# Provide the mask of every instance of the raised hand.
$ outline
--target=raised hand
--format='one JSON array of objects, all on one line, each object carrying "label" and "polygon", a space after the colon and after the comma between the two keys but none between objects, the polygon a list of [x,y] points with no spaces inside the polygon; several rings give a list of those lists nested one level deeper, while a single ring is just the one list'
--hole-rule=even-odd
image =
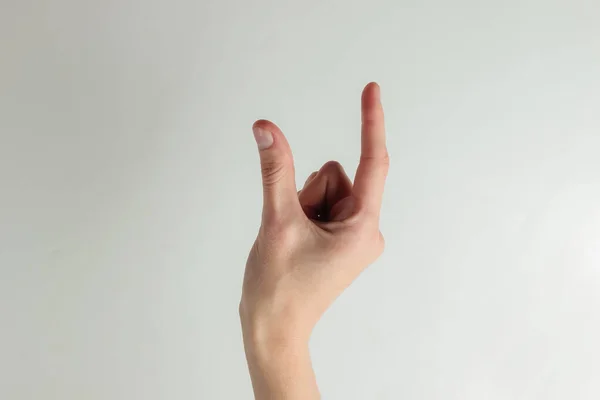
[{"label": "raised hand", "polygon": [[370,264],[379,257],[384,248],[384,241],[379,229],[379,218],[382,198],[389,162],[385,141],[383,109],[380,100],[380,87],[373,82],[365,87],[362,97],[361,157],[353,184],[339,163],[330,161],[311,174],[300,191],[296,188],[292,152],[281,130],[273,123],[263,120],[257,121],[252,128],[259,149],[263,186],[262,224],[247,261],[240,311],[246,351],[255,393],[257,399],[311,399],[319,397],[309,358],[307,344],[312,330],[323,313],[347,286]]}]

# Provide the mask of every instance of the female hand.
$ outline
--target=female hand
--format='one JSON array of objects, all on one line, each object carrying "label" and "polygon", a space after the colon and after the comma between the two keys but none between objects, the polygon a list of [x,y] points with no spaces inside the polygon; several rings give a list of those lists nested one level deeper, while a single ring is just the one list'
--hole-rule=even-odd
[{"label": "female hand", "polygon": [[361,157],[353,184],[339,163],[330,161],[311,174],[300,191],[296,190],[292,152],[282,132],[271,122],[262,120],[255,123],[253,129],[260,153],[264,197],[261,228],[247,260],[240,310],[245,346],[256,399],[310,399],[319,397],[308,354],[308,340],[315,325],[323,313],[343,290],[370,264],[383,252],[384,241],[379,229],[380,208],[389,161],[385,143],[385,132],[379,85],[372,83],[365,87],[362,96]]}]

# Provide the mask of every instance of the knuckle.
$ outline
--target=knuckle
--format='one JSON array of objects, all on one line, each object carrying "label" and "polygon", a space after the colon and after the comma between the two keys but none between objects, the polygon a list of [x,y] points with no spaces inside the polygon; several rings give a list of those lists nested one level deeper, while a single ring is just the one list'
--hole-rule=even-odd
[{"label": "knuckle", "polygon": [[238,314],[240,317],[244,317],[245,315],[245,310],[243,300],[240,300],[239,304],[238,305]]},{"label": "knuckle", "polygon": [[367,216],[366,218],[362,218],[356,227],[356,238],[357,245],[365,244],[369,247],[375,250],[378,254],[382,253],[385,247],[385,239],[379,228],[378,218],[371,218]]},{"label": "knuckle", "polygon": [[389,167],[390,163],[390,159],[389,154],[386,150],[382,157],[381,156],[381,161],[380,161],[383,166],[388,167]]},{"label": "knuckle", "polygon": [[338,171],[343,169],[343,168],[339,162],[334,160],[332,160],[327,162],[326,162],[321,169],[325,171]]},{"label": "knuckle", "polygon": [[379,230],[378,234],[377,243],[378,253],[381,254],[385,249],[386,241],[385,243],[385,238],[381,232]]},{"label": "knuckle", "polygon": [[381,161],[381,164],[385,175],[387,176],[390,166],[390,159],[389,155],[386,150],[386,152]]},{"label": "knuckle", "polygon": [[384,116],[383,107],[372,107],[364,111],[363,116],[363,120],[362,122],[364,127],[369,128],[376,128],[381,126]]},{"label": "knuckle", "polygon": [[378,229],[373,229],[369,227],[360,235],[356,244],[357,248],[361,248],[364,253],[368,255],[369,258],[374,259],[378,258],[383,252],[385,248],[385,240],[383,236]]},{"label": "knuckle", "polygon": [[383,166],[385,167],[390,165],[390,159],[389,154],[386,149],[379,155],[365,155],[361,156],[360,161],[367,164],[370,164],[378,166]]},{"label": "knuckle", "polygon": [[280,181],[287,173],[289,169],[287,163],[283,160],[266,160],[261,163],[261,171],[264,185],[269,186],[273,185]]}]

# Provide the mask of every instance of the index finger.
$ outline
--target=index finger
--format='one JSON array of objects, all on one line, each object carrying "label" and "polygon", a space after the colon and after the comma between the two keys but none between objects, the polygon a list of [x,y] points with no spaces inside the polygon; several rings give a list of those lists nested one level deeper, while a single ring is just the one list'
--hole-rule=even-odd
[{"label": "index finger", "polygon": [[381,204],[385,182],[389,166],[389,158],[386,145],[383,108],[380,99],[380,88],[376,83],[372,82],[365,87],[362,94],[361,105],[362,120],[361,137],[361,156],[354,183],[354,194],[364,206],[374,211],[379,212]]}]

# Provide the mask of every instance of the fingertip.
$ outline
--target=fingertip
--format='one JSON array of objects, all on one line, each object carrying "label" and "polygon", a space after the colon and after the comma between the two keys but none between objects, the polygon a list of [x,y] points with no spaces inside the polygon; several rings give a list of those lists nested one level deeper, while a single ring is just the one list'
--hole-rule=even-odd
[{"label": "fingertip", "polygon": [[275,151],[282,151],[291,155],[291,150],[286,138],[280,128],[274,123],[268,120],[260,119],[253,123],[252,128],[257,143],[261,152],[264,150]]},{"label": "fingertip", "polygon": [[258,147],[259,151],[267,150],[272,146],[274,141],[273,134],[268,130],[264,129],[259,126],[253,126],[253,132],[256,143]]},{"label": "fingertip", "polygon": [[282,134],[282,133],[278,126],[274,123],[268,120],[263,119],[259,119],[253,123],[252,128],[253,130],[258,129],[262,129],[270,132],[274,134]]},{"label": "fingertip", "polygon": [[378,83],[374,81],[372,81],[367,84],[365,88],[370,90],[374,90],[379,91],[380,89],[380,87]]},{"label": "fingertip", "polygon": [[320,169],[320,171],[328,171],[333,173],[338,172],[345,172],[343,167],[339,162],[334,160],[330,160],[325,163]]},{"label": "fingertip", "polygon": [[363,102],[367,102],[375,100],[375,101],[379,100],[381,90],[379,84],[375,82],[371,82],[367,84],[363,90],[362,96]]}]

